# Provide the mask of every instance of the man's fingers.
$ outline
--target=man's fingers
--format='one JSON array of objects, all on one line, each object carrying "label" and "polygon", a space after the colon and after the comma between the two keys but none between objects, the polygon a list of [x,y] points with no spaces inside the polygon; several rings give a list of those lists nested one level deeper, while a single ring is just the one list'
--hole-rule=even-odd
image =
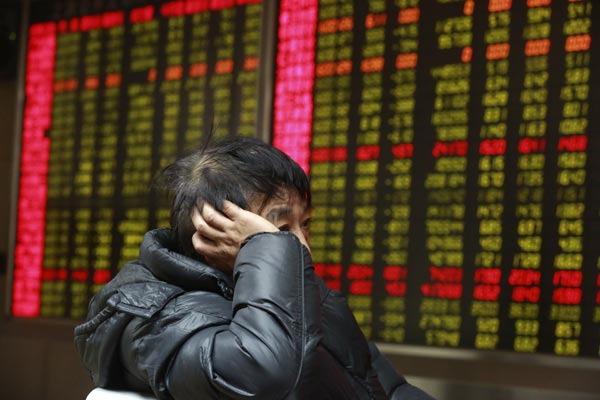
[{"label": "man's fingers", "polygon": [[216,210],[209,204],[205,203],[201,212],[201,216],[204,221],[209,225],[219,230],[223,230],[229,226],[232,221],[226,216],[222,213]]},{"label": "man's fingers", "polygon": [[[192,221],[197,233],[206,238],[212,241],[227,241],[228,238],[226,232],[216,227],[209,224],[203,216],[201,212],[196,208],[195,208],[192,214]],[[219,212],[212,211],[217,214]]]},{"label": "man's fingers", "polygon": [[192,243],[195,250],[198,254],[202,255],[205,261],[208,265],[222,269],[225,271],[230,271],[233,267],[233,265],[237,251],[220,242],[209,239],[198,232],[196,232],[192,237]]},{"label": "man's fingers", "polygon": [[218,244],[217,241],[205,236],[199,232],[196,232],[192,237],[192,243],[196,251],[204,256],[213,256],[211,257],[220,256],[223,251],[224,251],[223,246]]},{"label": "man's fingers", "polygon": [[231,220],[235,220],[239,213],[242,209],[235,204],[227,200],[225,200],[224,199],[222,213],[226,216]]},{"label": "man's fingers", "polygon": [[191,218],[192,218],[192,222],[195,228],[198,229],[198,227],[202,222],[203,219],[199,210],[197,207],[194,207]]},{"label": "man's fingers", "polygon": [[206,254],[207,250],[209,250],[211,246],[211,241],[201,235],[197,232],[192,236],[192,242],[193,246],[197,253],[202,254]]},{"label": "man's fingers", "polygon": [[244,236],[240,238],[240,242],[251,234],[258,232],[274,232],[279,230],[268,220],[254,212],[243,209],[233,203],[228,201],[224,201],[223,212],[232,222],[238,233],[238,234]]}]

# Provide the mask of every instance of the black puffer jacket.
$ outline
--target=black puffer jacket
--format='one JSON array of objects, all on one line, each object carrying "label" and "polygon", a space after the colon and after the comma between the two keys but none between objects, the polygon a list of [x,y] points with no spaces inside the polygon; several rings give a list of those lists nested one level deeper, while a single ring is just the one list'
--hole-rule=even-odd
[{"label": "black puffer jacket", "polygon": [[343,298],[327,288],[314,272],[308,252],[293,235],[285,232],[257,234],[246,240],[239,253],[234,270],[234,284],[226,274],[173,251],[169,230],[155,230],[147,233],[141,246],[140,259],[128,264],[93,298],[88,311],[88,321],[75,329],[75,342],[84,365],[90,372],[96,386],[115,389],[150,390],[160,399],[285,399],[383,399],[387,397],[372,367],[369,348]]}]

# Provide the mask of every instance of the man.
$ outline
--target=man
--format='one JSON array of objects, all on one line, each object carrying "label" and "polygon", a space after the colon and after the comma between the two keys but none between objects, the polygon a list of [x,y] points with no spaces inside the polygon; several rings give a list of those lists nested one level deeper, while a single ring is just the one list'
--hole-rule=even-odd
[{"label": "man", "polygon": [[343,297],[327,288],[314,272],[309,251],[309,229],[311,198],[308,180],[301,168],[282,152],[257,140],[236,138],[225,140],[181,159],[166,169],[163,180],[174,195],[171,220],[172,230],[160,229],[146,233],[140,252],[140,258],[127,264],[90,302],[87,321],[75,329],[75,341],[80,355],[97,387],[153,392],[160,399],[385,399],[431,399],[405,382],[381,356],[371,361],[371,353],[379,355],[374,345],[370,350]]}]

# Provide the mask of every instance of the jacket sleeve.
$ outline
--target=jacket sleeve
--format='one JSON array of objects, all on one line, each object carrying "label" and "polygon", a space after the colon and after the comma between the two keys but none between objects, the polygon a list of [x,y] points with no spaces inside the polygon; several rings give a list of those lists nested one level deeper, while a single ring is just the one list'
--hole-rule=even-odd
[{"label": "jacket sleeve", "polygon": [[110,280],[93,298],[88,308],[88,319],[74,329],[74,341],[83,365],[89,372],[95,386],[114,389],[148,391],[149,387],[144,380],[140,380],[124,368],[120,355],[121,350],[120,341],[123,331],[133,324],[153,319],[163,308],[167,304],[183,292],[181,288],[161,282],[152,279],[151,273],[138,262],[133,262],[125,265],[118,274],[118,279]]},{"label": "jacket sleeve", "polygon": [[[307,357],[317,346],[319,339],[319,295],[308,251],[293,235],[285,232],[257,234],[249,238],[240,249],[234,269],[235,289],[232,305],[233,317],[229,324],[220,324],[206,327],[189,335],[173,353],[169,360],[152,360],[152,352],[139,352],[138,358],[127,355],[145,343],[160,347],[160,341],[153,341],[152,334],[146,334],[147,324],[135,326],[127,331],[122,340],[123,357],[129,360],[127,369],[144,369],[149,365],[164,364],[154,370],[164,370],[164,377],[159,376],[149,379],[155,393],[161,397],[178,399],[215,398],[243,398],[282,399],[295,387]],[[162,326],[162,331],[182,332],[195,316],[189,317],[186,321],[165,315],[165,320],[153,321],[151,330],[155,330],[157,326]],[[168,334],[163,340],[169,341]]]},{"label": "jacket sleeve", "polygon": [[366,339],[349,307],[345,298],[338,292],[329,289],[321,279],[317,277],[322,292],[321,296],[323,300],[321,304],[321,320],[323,336],[322,344],[345,369],[353,377],[353,381],[361,387],[355,389],[355,393],[360,389],[366,390],[370,399],[388,399],[378,379],[377,374],[372,367],[370,351]]},{"label": "jacket sleeve", "polygon": [[375,343],[369,341],[369,346],[372,358],[372,364],[378,375],[380,381],[385,391],[391,400],[436,400],[418,388],[408,383],[404,377],[397,372],[393,366],[385,356],[381,354]]}]

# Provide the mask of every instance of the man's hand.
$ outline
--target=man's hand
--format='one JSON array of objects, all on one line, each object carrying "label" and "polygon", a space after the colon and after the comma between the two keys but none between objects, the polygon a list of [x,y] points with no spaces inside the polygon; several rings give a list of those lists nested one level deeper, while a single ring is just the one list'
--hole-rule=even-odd
[{"label": "man's hand", "polygon": [[244,210],[229,201],[225,201],[222,213],[216,210],[206,202],[200,211],[196,208],[192,215],[192,221],[197,231],[192,238],[194,249],[205,258],[208,263],[227,273],[232,273],[236,257],[243,241],[252,234],[260,232],[275,232],[280,230],[266,219],[249,211]]}]

